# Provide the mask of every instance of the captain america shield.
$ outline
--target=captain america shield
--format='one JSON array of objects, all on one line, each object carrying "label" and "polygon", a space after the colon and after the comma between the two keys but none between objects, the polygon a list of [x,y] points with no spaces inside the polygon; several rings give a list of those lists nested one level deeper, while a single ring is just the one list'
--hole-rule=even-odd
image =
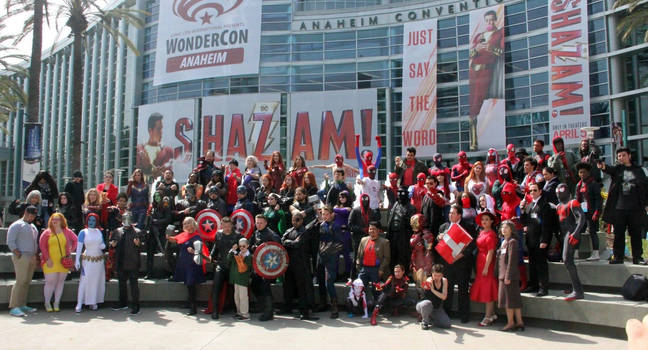
[{"label": "captain america shield", "polygon": [[286,249],[281,244],[274,242],[266,242],[257,247],[253,256],[253,264],[252,264],[256,274],[265,279],[275,279],[283,275],[288,267],[289,260]]},{"label": "captain america shield", "polygon": [[221,221],[222,217],[216,210],[210,209],[204,209],[197,214],[196,220],[198,224],[198,230],[202,239],[207,242],[211,242],[215,240],[215,236],[221,225]]},{"label": "captain america shield", "polygon": [[234,228],[236,232],[240,234],[247,239],[250,239],[254,230],[254,220],[252,214],[248,211],[244,209],[238,209],[233,212],[231,216],[232,221],[234,224]]}]

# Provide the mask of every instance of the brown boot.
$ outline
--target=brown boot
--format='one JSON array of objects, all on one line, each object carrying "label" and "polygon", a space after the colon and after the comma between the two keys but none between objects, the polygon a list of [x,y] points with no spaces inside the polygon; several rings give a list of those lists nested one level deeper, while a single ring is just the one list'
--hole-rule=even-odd
[{"label": "brown boot", "polygon": [[339,315],[337,304],[337,299],[332,299],[331,302],[331,311],[330,318],[332,319],[336,319],[340,316]]}]

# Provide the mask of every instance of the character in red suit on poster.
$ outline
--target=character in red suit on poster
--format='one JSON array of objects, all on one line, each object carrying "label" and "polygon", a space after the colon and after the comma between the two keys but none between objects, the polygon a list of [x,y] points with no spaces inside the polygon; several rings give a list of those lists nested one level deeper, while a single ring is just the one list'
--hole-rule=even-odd
[{"label": "character in red suit on poster", "polygon": [[458,191],[463,193],[464,189],[465,181],[471,170],[472,166],[468,161],[466,152],[460,151],[457,155],[458,163],[452,167],[451,176],[452,181],[454,181]]},{"label": "character in red suit on poster", "polygon": [[484,101],[491,98],[504,99],[503,95],[504,90],[501,85],[503,76],[503,58],[505,37],[503,28],[497,28],[497,15],[495,11],[489,11],[484,14],[484,21],[486,25],[486,30],[478,34],[473,38],[469,55],[471,60],[469,70],[470,92],[470,150],[475,152],[478,148],[477,135],[477,119]]},{"label": "character in red suit on poster", "polygon": [[427,276],[431,275],[434,262],[434,252],[433,250],[435,237],[433,233],[426,229],[425,218],[422,214],[416,214],[410,219],[410,223],[413,233],[410,240],[411,253],[410,266],[411,273],[414,281],[420,285],[424,281]]},{"label": "character in red suit on poster", "polygon": [[163,117],[160,113],[154,113],[149,116],[148,123],[148,128],[149,138],[146,144],[137,144],[136,167],[142,169],[145,175],[155,179],[160,176],[168,169],[172,169],[171,161],[174,157],[174,150],[170,147],[165,147],[162,145],[163,125],[162,121]]}]

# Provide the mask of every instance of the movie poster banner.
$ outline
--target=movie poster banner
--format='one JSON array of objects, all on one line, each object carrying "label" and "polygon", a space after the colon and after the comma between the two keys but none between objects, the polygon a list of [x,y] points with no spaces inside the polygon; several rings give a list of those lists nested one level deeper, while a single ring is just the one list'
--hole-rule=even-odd
[{"label": "movie poster banner", "polygon": [[562,137],[566,145],[579,143],[582,138],[586,137],[586,132],[581,130],[581,128],[590,126],[590,101],[588,47],[587,1],[553,1],[549,7],[550,66],[551,78],[549,84],[549,99],[551,107],[550,130],[551,137]]},{"label": "movie poster banner", "polygon": [[42,123],[35,123],[25,122],[24,147],[22,173],[22,181],[23,189],[29,186],[41,169],[42,151]]},{"label": "movie poster banner", "polygon": [[246,74],[257,74],[259,67],[261,27],[261,0],[166,0],[159,8],[159,18],[154,80],[155,85],[198,79]]},{"label": "movie poster banner", "polygon": [[281,95],[277,93],[261,93],[259,94],[250,94],[230,95],[206,97],[202,99],[202,129],[201,142],[203,155],[209,150],[215,151],[215,162],[237,159],[242,169],[246,157],[253,154],[262,162],[270,159],[272,152],[280,150],[280,133],[279,128]]},{"label": "movie poster banner", "polygon": [[437,76],[437,19],[404,23],[404,36],[402,86],[402,140],[403,150],[409,147],[416,147],[419,155],[423,157],[432,155],[436,152],[437,138],[436,140]]},{"label": "movie poster banner", "polygon": [[156,178],[163,174],[165,170],[170,169],[174,171],[175,178],[181,182],[185,181],[193,168],[193,146],[192,142],[194,132],[195,100],[180,100],[140,106],[138,113],[138,132],[137,141],[136,168],[141,168],[147,178],[151,177]]},{"label": "movie poster banner", "polygon": [[503,149],[506,145],[504,63],[505,36],[504,29],[504,4],[471,11],[470,16],[469,86],[470,90],[469,102],[470,124],[470,151],[476,151],[490,148]]},{"label": "movie poster banner", "polygon": [[[372,151],[376,160],[378,151],[376,138],[377,132],[377,89],[362,89],[358,90],[348,90],[317,92],[309,92],[291,93],[288,138],[289,143],[288,154],[289,158],[287,168],[297,156],[302,155],[305,159],[309,168],[313,165],[326,165],[333,164],[336,154],[340,153],[345,158],[344,162],[353,167],[358,167],[355,148],[355,134],[359,135],[359,152],[366,150]],[[325,171],[320,169],[313,171],[320,180]],[[358,174],[345,174],[349,177]]]}]

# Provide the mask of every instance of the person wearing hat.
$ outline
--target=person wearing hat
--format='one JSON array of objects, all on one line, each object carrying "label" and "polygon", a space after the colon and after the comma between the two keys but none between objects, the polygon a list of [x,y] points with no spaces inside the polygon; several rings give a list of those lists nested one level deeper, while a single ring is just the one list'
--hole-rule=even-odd
[{"label": "person wearing hat", "polygon": [[[371,284],[377,283],[389,276],[389,270],[391,254],[390,243],[387,239],[381,237],[382,229],[379,221],[370,221],[368,228],[368,236],[363,237],[360,242],[357,250],[356,259],[357,270],[359,271],[358,277],[362,280],[366,289]],[[373,293],[368,293],[368,302],[371,303],[374,298]]]},{"label": "person wearing hat", "polygon": [[220,193],[219,187],[213,185],[207,192],[207,208],[210,209],[215,210],[221,214],[221,216],[227,216],[227,205],[221,197],[219,191]]},{"label": "person wearing hat", "polygon": [[10,315],[19,317],[24,316],[29,312],[34,312],[37,310],[27,306],[27,297],[30,285],[37,263],[38,241],[37,243],[38,232],[33,223],[38,213],[38,209],[34,206],[28,205],[24,212],[22,218],[11,224],[8,230],[6,242],[12,253],[12,261],[14,268],[16,280],[12,288],[9,303]]},{"label": "person wearing hat", "polygon": [[[85,200],[85,194],[83,180],[83,176],[80,170],[76,170],[72,175],[72,177],[65,186],[64,191],[70,195],[69,200],[75,209],[77,215],[79,219],[79,222],[83,222],[82,208]],[[67,218],[69,223],[69,218],[65,217]]]},{"label": "person wearing hat", "polygon": [[479,326],[490,326],[497,318],[495,311],[495,302],[498,296],[498,282],[495,276],[494,270],[495,264],[495,251],[498,243],[498,239],[495,230],[498,220],[497,216],[490,211],[486,210],[477,215],[475,222],[481,228],[476,243],[478,251],[476,259],[476,271],[475,280],[471,287],[470,293],[470,297],[472,301],[480,303],[485,303],[485,315]]}]

